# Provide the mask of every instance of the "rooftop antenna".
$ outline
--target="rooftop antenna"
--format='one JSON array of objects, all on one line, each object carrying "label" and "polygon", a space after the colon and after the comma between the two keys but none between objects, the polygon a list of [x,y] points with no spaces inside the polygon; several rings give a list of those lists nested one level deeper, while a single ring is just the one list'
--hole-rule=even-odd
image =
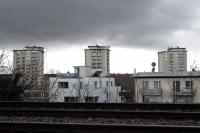
[{"label": "rooftop antenna", "polygon": [[155,72],[155,68],[156,64],[155,62],[152,62],[151,67],[152,65],[152,72]]},{"label": "rooftop antenna", "polygon": [[134,68],[134,74],[136,74],[136,68]]}]

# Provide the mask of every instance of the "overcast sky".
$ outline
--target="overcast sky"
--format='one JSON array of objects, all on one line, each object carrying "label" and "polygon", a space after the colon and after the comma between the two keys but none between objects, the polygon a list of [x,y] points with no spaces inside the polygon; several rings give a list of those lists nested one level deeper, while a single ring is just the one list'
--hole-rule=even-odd
[{"label": "overcast sky", "polygon": [[46,54],[45,57],[45,67],[47,72],[53,69],[57,71],[65,72],[69,70],[72,71],[72,66],[77,65],[84,65],[84,49],[89,45],[107,45],[111,46],[111,72],[120,73],[133,72],[135,67],[139,71],[147,71],[151,70],[151,61],[157,61],[157,52],[161,50],[165,50],[169,47],[186,47],[188,51],[188,67],[192,64],[195,59],[197,63],[200,58],[199,54],[200,52],[199,38],[200,32],[200,0],[0,0],[0,48],[11,49],[20,49],[27,45],[36,45],[45,47]]}]

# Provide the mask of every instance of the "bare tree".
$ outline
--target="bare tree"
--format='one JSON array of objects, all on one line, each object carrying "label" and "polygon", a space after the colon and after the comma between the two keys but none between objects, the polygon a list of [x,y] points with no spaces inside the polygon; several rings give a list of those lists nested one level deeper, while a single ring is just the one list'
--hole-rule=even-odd
[{"label": "bare tree", "polygon": [[[195,72],[190,72],[190,74],[188,78],[180,78],[182,77],[176,78],[171,78],[167,81],[170,88],[169,90],[165,90],[163,96],[169,95],[167,96],[170,98],[172,98],[174,104],[175,103],[193,103],[194,101],[195,96],[197,96],[197,94],[200,88],[200,80],[199,78],[192,75]],[[183,86],[183,84],[181,85],[184,81],[185,84]],[[187,83],[187,87],[186,85]]]},{"label": "bare tree", "polygon": [[59,89],[60,88],[56,87],[57,79],[55,78],[56,79],[51,81],[50,80],[48,89],[49,93],[49,100],[51,101],[52,99],[56,99],[62,94],[59,94]]},{"label": "bare tree", "polygon": [[[76,81],[71,80],[71,78],[70,77],[68,81],[70,88],[68,88],[66,92],[64,91],[61,92],[59,87],[58,86],[57,84],[58,82],[57,78],[53,78],[55,79],[50,82],[49,91],[50,92],[49,99],[59,99],[60,96],[61,98],[61,93],[63,94],[63,92],[65,96],[68,96],[69,100],[68,102],[72,102],[70,101],[77,102],[84,102],[86,96],[87,97],[91,97],[95,92],[94,86],[95,85],[91,84],[90,78],[87,82],[83,82],[79,79],[74,80]],[[65,94],[66,93],[68,94]],[[73,99],[70,99],[71,98]]]},{"label": "bare tree", "polygon": [[5,50],[3,49],[4,50],[0,50],[0,74],[7,74],[11,73],[12,69],[12,66],[9,61],[8,57],[9,57]]},{"label": "bare tree", "polygon": [[38,98],[41,98],[42,96],[42,90],[45,89],[41,87],[45,87],[41,84],[43,83],[42,80],[44,79],[43,74],[43,65],[39,63],[40,61],[40,59],[36,60],[34,59],[30,59],[30,61],[28,65],[24,66],[18,66],[14,68],[13,68],[12,72],[14,75],[18,75],[20,76],[20,80],[18,84],[22,87],[25,93],[25,100],[34,101]]},{"label": "bare tree", "polygon": [[8,56],[4,50],[1,50],[0,53],[0,100],[7,101],[11,101],[22,100],[23,98],[23,87],[19,85],[20,76],[18,74],[14,75],[10,73],[12,72],[11,69],[12,68],[11,65],[9,63],[9,61]]}]

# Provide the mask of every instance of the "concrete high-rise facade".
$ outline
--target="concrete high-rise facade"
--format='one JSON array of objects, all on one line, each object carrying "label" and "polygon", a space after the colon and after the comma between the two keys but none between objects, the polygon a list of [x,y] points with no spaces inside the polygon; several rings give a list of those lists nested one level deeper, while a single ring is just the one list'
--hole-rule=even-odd
[{"label": "concrete high-rise facade", "polygon": [[39,88],[37,87],[41,86],[41,82],[43,74],[44,68],[44,48],[42,47],[32,46],[28,46],[24,48],[26,49],[18,50],[13,50],[13,67],[14,73],[20,73],[21,75],[21,79],[24,85],[30,85],[34,88]]},{"label": "concrete high-rise facade", "polygon": [[21,84],[26,87],[27,85],[28,87],[29,88],[25,88],[25,97],[24,95],[25,100],[32,101],[45,101],[47,98],[45,96],[47,92],[43,87],[43,83],[44,65],[44,48],[42,47],[32,46],[28,46],[21,50],[13,50],[13,67],[14,73],[17,73],[21,75],[20,78]]},{"label": "concrete high-rise facade", "polygon": [[94,46],[88,46],[88,49],[85,49],[85,66],[92,66],[93,69],[102,69],[105,75],[109,75],[110,71],[110,47],[108,46],[101,46],[98,45]]},{"label": "concrete high-rise facade", "polygon": [[33,46],[34,47],[28,46],[26,46],[25,49],[19,50],[13,50],[13,63],[14,71],[21,72],[29,72],[35,74],[33,73],[38,73],[43,74],[44,68],[44,49],[43,47],[39,47]]},{"label": "concrete high-rise facade", "polygon": [[167,49],[169,50],[165,51],[158,52],[158,71],[161,72],[172,72],[187,71],[187,53],[186,48],[182,48],[176,47],[178,48],[169,48]]}]

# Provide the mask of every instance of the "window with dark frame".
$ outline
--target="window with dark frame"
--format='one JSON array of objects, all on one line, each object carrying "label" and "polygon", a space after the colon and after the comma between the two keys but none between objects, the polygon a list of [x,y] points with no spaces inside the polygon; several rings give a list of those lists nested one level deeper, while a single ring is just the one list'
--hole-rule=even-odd
[{"label": "window with dark frame", "polygon": [[187,89],[193,89],[193,82],[191,81],[185,81],[186,90]]},{"label": "window with dark frame", "polygon": [[97,89],[97,81],[94,81],[94,88]]},{"label": "window with dark frame", "polygon": [[64,102],[69,103],[77,103],[78,101],[78,97],[65,97],[64,100]]},{"label": "window with dark frame", "polygon": [[68,82],[58,82],[58,88],[68,88],[69,86],[68,87]]},{"label": "window with dark frame", "polygon": [[180,81],[173,81],[173,92],[180,92]]},{"label": "window with dark frame", "polygon": [[106,87],[109,87],[109,81],[106,81]]},{"label": "window with dark frame", "polygon": [[98,96],[94,96],[96,97],[85,97],[85,102],[88,103],[97,103],[98,101]]},{"label": "window with dark frame", "polygon": [[144,90],[148,90],[149,88],[149,81],[143,81],[142,84],[142,86]]}]

